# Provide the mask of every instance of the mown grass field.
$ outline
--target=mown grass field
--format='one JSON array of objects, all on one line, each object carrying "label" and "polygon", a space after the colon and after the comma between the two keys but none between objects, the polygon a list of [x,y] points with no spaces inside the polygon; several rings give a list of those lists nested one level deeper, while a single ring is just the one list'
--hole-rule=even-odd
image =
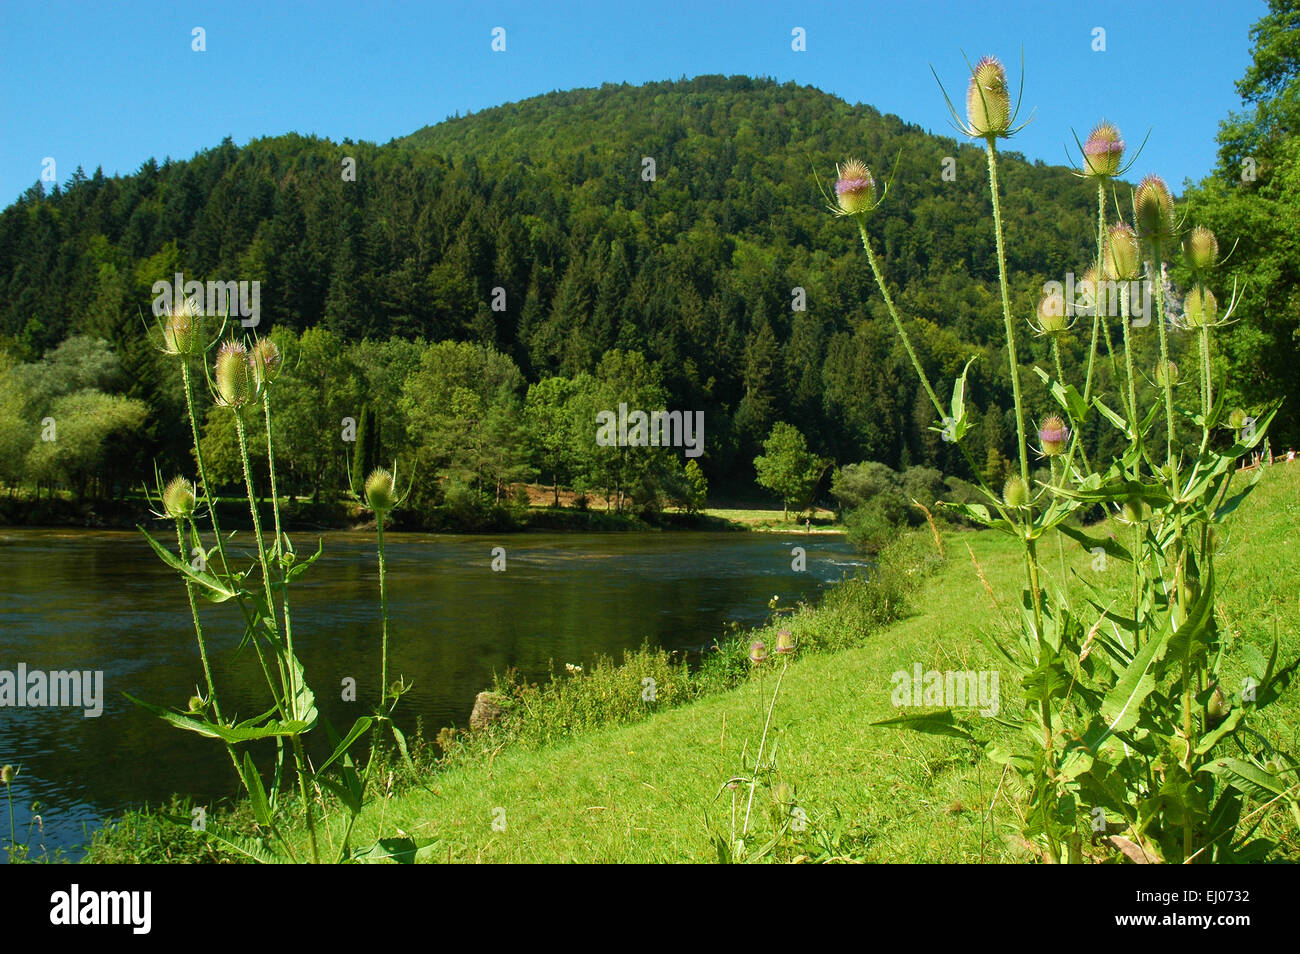
[{"label": "mown grass field", "polygon": [[[943,537],[947,560],[913,593],[907,617],[853,648],[802,655],[786,669],[767,744],[776,751],[772,781],[790,782],[809,821],[803,833],[789,832],[768,858],[834,858],[881,862],[1016,862],[1031,858],[1014,834],[1018,806],[993,765],[958,741],[870,726],[900,713],[890,703],[892,673],[920,663],[929,670],[994,668],[980,633],[1003,622],[1020,588],[1019,554],[1011,540],[986,532],[949,532]],[[356,845],[401,832],[420,840],[436,839],[422,855],[433,860],[471,862],[705,862],[717,859],[713,835],[731,827],[733,796],[724,783],[752,760],[781,663],[768,662],[745,685],[649,716],[639,723],[587,731],[558,744],[510,746],[437,775],[368,809],[354,835]],[[1233,646],[1251,641],[1265,650],[1276,628],[1284,660],[1300,654],[1300,465],[1272,467],[1222,542],[1221,622]],[[1125,571],[1115,563],[1100,572],[1079,545],[1050,546],[1043,560],[1059,575],[1062,566],[1078,594],[1084,578],[1119,591]],[[852,600],[795,615],[783,624],[808,641],[833,629],[852,634]],[[1264,713],[1258,727],[1276,745],[1300,750],[1300,706],[1294,698]],[[755,793],[749,843],[757,850],[774,831],[771,793],[762,785]],[[1288,813],[1279,806],[1261,832],[1282,842],[1283,856],[1300,858],[1300,840]],[[742,819],[748,790],[736,791]]]}]

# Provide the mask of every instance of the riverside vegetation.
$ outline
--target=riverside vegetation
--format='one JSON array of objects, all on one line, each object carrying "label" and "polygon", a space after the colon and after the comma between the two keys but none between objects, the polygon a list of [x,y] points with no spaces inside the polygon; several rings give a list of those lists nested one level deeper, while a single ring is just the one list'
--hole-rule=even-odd
[{"label": "riverside vegetation", "polygon": [[[1045,288],[1036,308],[1013,308],[999,176],[999,142],[1014,135],[1016,113],[1004,67],[988,56],[971,68],[961,132],[984,143],[1006,370],[1014,453],[1009,475],[978,464],[967,392],[981,354],[938,374],[914,345],[917,324],[897,307],[867,223],[890,200],[865,163],[852,159],[839,166],[830,210],[854,224],[889,325],[937,419],[931,427],[977,485],[977,501],[948,500],[946,509],[986,529],[969,539],[975,574],[994,608],[954,650],[1002,671],[1008,692],[992,719],[950,710],[874,719],[877,738],[902,727],[922,734],[906,751],[944,752],[939,764],[973,770],[976,811],[957,798],[947,807],[978,845],[978,857],[1045,861],[1234,862],[1295,855],[1300,809],[1294,742],[1295,611],[1253,579],[1231,594],[1221,584],[1243,561],[1239,527],[1273,547],[1294,521],[1295,471],[1270,479],[1265,510],[1251,511],[1262,469],[1240,479],[1240,464],[1264,448],[1279,401],[1242,402],[1217,374],[1216,347],[1241,299],[1219,283],[1223,260],[1214,232],[1179,215],[1167,186],[1152,175],[1127,192],[1119,181],[1126,145],[1114,125],[1102,121],[1081,144],[1079,176],[1096,194],[1095,238],[1078,298]],[[260,526],[248,424],[263,412],[266,478],[277,502],[272,396],[282,360],[272,340],[223,341],[182,306],[161,326],[163,351],[177,359],[201,485],[178,479],[158,488],[163,514],[175,520],[178,553],[150,538],[188,590],[207,691],[174,710],[140,702],[172,725],[222,741],[247,795],[247,817],[197,833],[215,856],[263,860],[416,860],[519,856],[520,850],[577,858],[600,813],[616,811],[629,836],[597,842],[600,861],[633,857],[634,829],[652,843],[651,858],[698,857],[693,844],[720,860],[859,860],[881,849],[877,833],[845,806],[870,803],[869,797],[828,797],[853,772],[836,763],[861,744],[862,723],[842,724],[823,705],[889,678],[878,666],[907,642],[853,644],[900,613],[902,597],[914,586],[955,585],[951,564],[926,581],[958,538],[935,523],[886,550],[872,581],[843,585],[820,611],[781,612],[765,638],[726,640],[698,672],[653,668],[666,661],[649,650],[620,667],[607,663],[536,690],[505,678],[496,690],[508,716],[485,733],[439,736],[445,772],[426,777],[390,716],[405,687],[388,684],[385,646],[375,713],[331,737],[332,755],[320,766],[306,759],[301,741],[320,721],[293,645],[288,585],[321,554],[299,562],[275,511],[271,543]],[[191,362],[215,347],[211,388],[236,444],[253,526],[254,564],[239,568],[225,555],[192,395]],[[262,659],[272,708],[239,724],[223,719],[197,608],[199,597],[239,602],[247,624],[245,643]],[[611,760],[697,831],[655,838],[644,794],[635,813],[597,802],[560,821],[523,792],[560,772],[571,785],[585,754]],[[505,798],[459,826],[443,791],[510,771]],[[362,491],[376,513],[380,616],[386,620],[382,527],[400,499],[393,474],[376,469]],[[687,746],[669,749],[705,779],[658,773],[664,750],[654,744],[684,721],[706,764]],[[1145,280],[1154,291],[1153,327],[1139,325],[1127,287]],[[400,794],[382,752],[390,736],[405,778],[422,783]],[[831,674],[856,653],[872,654],[865,681]],[[248,748],[274,745],[274,766],[268,790]],[[1041,368],[1018,347],[1026,325],[1045,341]],[[1048,406],[1035,425],[1026,382],[1037,379]],[[199,512],[210,520],[216,546],[205,550],[194,525]],[[1190,283],[1181,299],[1170,266],[1177,257]],[[351,753],[370,738],[363,773]],[[711,717],[740,712],[731,732]],[[820,706],[821,727],[798,729]],[[1091,575],[1077,566],[1080,551],[1093,560]],[[1292,570],[1295,562],[1281,549],[1276,566]],[[1142,366],[1143,340],[1156,361]]]}]

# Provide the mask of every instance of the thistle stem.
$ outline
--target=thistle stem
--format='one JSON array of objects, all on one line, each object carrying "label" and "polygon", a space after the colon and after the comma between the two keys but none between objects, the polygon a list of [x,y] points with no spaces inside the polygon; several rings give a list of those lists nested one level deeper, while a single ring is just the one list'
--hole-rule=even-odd
[{"label": "thistle stem", "polygon": [[1022,396],[1013,322],[1010,307],[997,174],[996,149],[994,138],[986,139],[986,150],[991,197],[994,217],[996,248],[999,272],[999,279],[1005,330],[1007,341],[1009,365],[1017,423],[1017,437],[1021,476],[1027,486],[1029,482],[1029,471]]},{"label": "thistle stem", "polygon": [[[276,609],[271,586],[271,576],[253,484],[246,431],[241,409],[235,408],[233,412],[244,471],[245,482],[268,607],[268,624],[273,636],[279,641],[276,620]],[[314,808],[306,789],[307,763],[299,732],[290,735],[296,763],[300,794],[312,851],[313,863],[319,863],[319,854],[314,821]],[[299,719],[297,682],[292,663],[297,661],[286,641],[286,652],[290,665],[286,667],[282,658],[279,663],[285,692],[285,703],[294,719]]]},{"label": "thistle stem", "polygon": [[384,533],[383,527],[384,513],[377,513],[378,561],[381,607],[381,688],[380,705],[382,709],[387,699],[388,689],[388,621],[386,591],[386,571]]},{"label": "thistle stem", "polygon": [[[1162,260],[1158,246],[1153,261],[1148,263],[1148,268],[1153,277],[1156,293],[1159,345],[1162,365],[1167,371],[1168,351],[1164,294],[1164,281]],[[1170,469],[1169,477],[1172,484],[1177,485],[1177,468],[1173,453],[1174,433],[1175,425],[1172,394],[1173,388],[1172,375],[1165,373],[1163,387],[1166,416],[1167,457],[1166,464]]]},{"label": "thistle stem", "polygon": [[[1017,427],[1017,442],[1021,475],[1026,487],[1030,486],[1024,410],[1013,320],[1011,316],[998,182],[995,139],[991,136],[986,139],[986,152],[990,191],[994,218],[996,249],[999,272],[999,281],[1008,353],[1009,369],[1012,385]],[[1042,637],[1042,608],[1038,577],[1038,566],[1035,541],[1026,534],[1026,542],[1035,626],[1037,639]],[[1022,526],[1027,528],[1033,517],[1027,512],[1022,518]]]},{"label": "thistle stem", "polygon": [[[895,306],[867,233],[863,216],[856,216],[862,243],[876,282],[894,325],[917,374],[939,417],[946,420],[947,415],[920,362]],[[1005,509],[1001,497],[988,484],[966,446],[960,441],[954,441],[980,486],[1003,518],[1010,520],[1010,516]]]}]

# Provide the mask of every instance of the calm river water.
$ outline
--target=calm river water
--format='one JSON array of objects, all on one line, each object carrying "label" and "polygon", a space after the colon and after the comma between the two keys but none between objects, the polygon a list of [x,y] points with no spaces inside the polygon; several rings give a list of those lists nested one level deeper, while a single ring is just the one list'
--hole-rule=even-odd
[{"label": "calm river water", "polygon": [[[797,534],[668,532],[481,536],[389,534],[390,672],[415,684],[399,706],[400,721],[411,727],[420,716],[430,737],[443,725],[466,725],[474,696],[510,666],[535,681],[567,663],[583,664],[649,642],[670,649],[701,649],[721,634],[727,620],[758,624],[768,616],[767,601],[776,593],[784,604],[817,599],[823,588],[862,567],[841,536]],[[203,679],[183,587],[137,533],[72,530],[0,530],[0,670],[86,670],[103,672],[103,715],[87,719],[79,708],[0,708],[0,762],[22,766],[12,794],[20,842],[32,823],[31,803],[38,800],[45,845],[75,856],[103,817],[140,802],[158,803],[177,791],[204,800],[233,794],[238,785],[218,743],[167,727],[123,697],[125,691],[157,704],[182,707]],[[379,661],[378,585],[373,535],[341,531],[323,535],[324,555],[291,589],[296,644],[322,712],[340,727],[363,713],[377,692]],[[265,689],[252,658],[231,660],[240,634],[233,607],[200,603],[210,651],[218,662],[224,709],[246,718],[264,710]],[[360,703],[342,703],[340,687],[347,676],[356,679]],[[807,572],[792,571],[791,547],[807,550]],[[294,534],[297,550],[314,553],[316,537]],[[505,572],[492,571],[492,549],[505,547]],[[0,802],[2,840],[8,841],[8,809]],[[32,827],[34,850],[42,836]]]}]

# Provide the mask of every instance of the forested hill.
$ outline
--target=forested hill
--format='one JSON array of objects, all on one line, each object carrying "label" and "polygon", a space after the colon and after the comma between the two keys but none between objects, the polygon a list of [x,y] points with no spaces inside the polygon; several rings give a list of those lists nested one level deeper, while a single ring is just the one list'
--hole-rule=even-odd
[{"label": "forested hill", "polygon": [[[120,353],[133,395],[155,404],[148,386],[129,376],[153,360],[143,353],[140,314],[149,315],[152,283],[182,270],[188,279],[261,282],[261,332],[325,325],[346,341],[394,336],[488,342],[514,359],[528,381],[592,370],[608,349],[638,350],[660,365],[673,407],[705,410],[710,425],[704,466],[712,479],[751,479],[753,454],[776,420],[796,422],[814,450],[843,463],[867,459],[960,468],[934,434],[890,329],[851,224],[828,214],[815,174],[831,188],[835,162],[857,155],[883,180],[898,163],[888,200],[869,221],[904,314],[922,321],[916,337],[925,361],[948,379],[973,351],[1003,337],[983,151],[805,86],[739,77],[703,76],[691,80],[558,92],[440,123],[383,146],[286,135],[235,148],[228,140],[188,161],[148,162],[131,177],[77,176],[46,195],[38,184],[0,215],[0,343],[30,362],[72,333],[106,337]],[[1045,279],[1084,270],[1095,241],[1095,193],[1069,171],[1008,154],[1000,166],[1014,306],[1028,318]],[[997,405],[986,443],[1008,450],[1000,419],[1011,398],[986,382],[998,376],[997,354],[972,368],[972,398],[979,411]],[[1097,117],[1059,117],[1063,141]],[[504,290],[504,312],[491,308],[497,288]],[[355,182],[342,173],[347,157],[355,159]]]}]

